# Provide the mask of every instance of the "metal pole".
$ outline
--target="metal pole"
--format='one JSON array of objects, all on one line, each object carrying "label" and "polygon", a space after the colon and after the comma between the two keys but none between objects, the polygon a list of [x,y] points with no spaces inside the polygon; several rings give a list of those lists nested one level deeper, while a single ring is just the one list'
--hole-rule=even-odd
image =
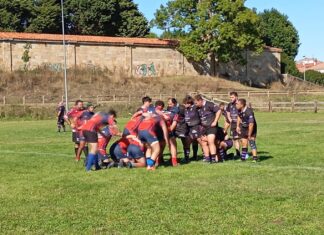
[{"label": "metal pole", "polygon": [[304,62],[304,82],[306,79],[306,67]]},{"label": "metal pole", "polygon": [[63,0],[61,0],[61,4],[62,22],[62,33],[63,39],[64,57],[64,82],[65,100],[66,110],[68,110],[68,97],[67,80],[67,67],[66,62],[67,58],[66,53],[65,34],[65,30],[64,15],[64,5]]}]

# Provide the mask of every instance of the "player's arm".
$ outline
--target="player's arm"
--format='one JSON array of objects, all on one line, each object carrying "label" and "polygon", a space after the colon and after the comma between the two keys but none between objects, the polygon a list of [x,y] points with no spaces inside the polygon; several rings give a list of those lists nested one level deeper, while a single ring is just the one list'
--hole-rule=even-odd
[{"label": "player's arm", "polygon": [[252,135],[254,127],[254,123],[255,121],[254,116],[252,113],[249,118],[249,122],[248,133],[248,138],[250,139]]},{"label": "player's arm", "polygon": [[240,134],[241,133],[240,126],[240,125],[242,121],[240,117],[238,115],[237,121],[237,125],[236,129],[237,133],[239,133]]},{"label": "player's arm", "polygon": [[229,111],[226,111],[227,118],[230,123],[232,122],[232,119]]},{"label": "player's arm", "polygon": [[163,131],[164,138],[167,144],[169,145],[169,134],[167,126],[164,120],[161,120],[160,123],[161,127]]},{"label": "player's arm", "polygon": [[143,110],[142,112],[141,110],[136,112],[132,115],[131,119],[135,118],[142,115],[143,114]]},{"label": "player's arm", "polygon": [[224,125],[224,132],[226,135],[230,126],[230,123],[227,122],[225,118]]},{"label": "player's arm", "polygon": [[217,126],[217,124],[221,116],[222,111],[219,109],[216,113],[215,118],[211,126],[213,127]]}]

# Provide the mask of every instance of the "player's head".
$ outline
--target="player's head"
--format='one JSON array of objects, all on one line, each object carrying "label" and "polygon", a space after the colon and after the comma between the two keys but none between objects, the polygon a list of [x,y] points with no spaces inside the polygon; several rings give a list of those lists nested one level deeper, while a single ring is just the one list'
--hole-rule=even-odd
[{"label": "player's head", "polygon": [[230,99],[232,103],[236,103],[238,98],[238,93],[233,91],[231,92],[230,93]]},{"label": "player's head", "polygon": [[177,106],[177,100],[174,98],[168,98],[168,107],[171,108]]},{"label": "player's head", "polygon": [[238,99],[237,103],[236,104],[236,108],[239,110],[241,110],[245,108],[246,106],[246,100],[244,99]]},{"label": "player's head", "polygon": [[222,101],[219,105],[219,107],[223,112],[225,108],[225,103],[223,102]]},{"label": "player's head", "polygon": [[197,94],[199,95],[196,95],[194,99],[195,105],[199,108],[201,108],[203,105],[204,100],[202,96],[203,95]]},{"label": "player's head", "polygon": [[192,106],[193,104],[194,106],[194,100],[191,96],[187,96],[183,99],[183,103],[186,108],[187,106],[187,108]]},{"label": "player's head", "polygon": [[84,108],[83,105],[83,101],[81,100],[76,100],[75,103],[75,107],[80,110],[82,110]]},{"label": "player's head", "polygon": [[155,103],[155,108],[158,110],[162,111],[164,109],[165,105],[163,101],[159,100],[158,99]]},{"label": "player's head", "polygon": [[117,118],[117,113],[114,109],[110,109],[108,112],[108,114],[114,118],[114,119]]},{"label": "player's head", "polygon": [[142,102],[144,106],[149,107],[151,105],[152,101],[152,99],[148,96],[146,96],[142,98]]},{"label": "player's head", "polygon": [[88,111],[90,112],[94,112],[95,106],[90,102],[86,103],[86,106],[85,106]]}]

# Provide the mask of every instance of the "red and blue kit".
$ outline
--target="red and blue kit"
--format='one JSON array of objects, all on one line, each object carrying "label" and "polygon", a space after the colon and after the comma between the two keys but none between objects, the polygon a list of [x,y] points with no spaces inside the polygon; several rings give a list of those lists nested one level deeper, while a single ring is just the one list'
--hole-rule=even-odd
[{"label": "red and blue kit", "polygon": [[158,142],[158,140],[156,130],[156,126],[159,125],[160,121],[160,117],[147,117],[139,124],[138,129],[138,135],[140,140],[144,143],[152,144],[153,143]]},{"label": "red and blue kit", "polygon": [[101,132],[98,132],[98,151],[102,158],[108,158],[106,149],[109,142],[112,136],[110,133],[109,126],[106,126],[99,131]]},{"label": "red and blue kit", "polygon": [[128,158],[127,149],[130,144],[129,140],[128,139],[123,137],[112,145],[110,149],[110,155],[115,159],[119,160],[123,158]]},{"label": "red and blue kit", "polygon": [[144,118],[141,116],[137,116],[139,117],[136,117],[132,119],[127,123],[126,124],[123,132],[123,136],[133,135],[137,135],[138,131],[138,128],[140,124]]},{"label": "red and blue kit", "polygon": [[82,115],[83,112],[84,111],[77,108],[73,108],[66,114],[68,118],[69,119],[73,121],[74,127],[72,129],[72,141],[77,144],[80,142],[79,134],[78,129],[78,120],[81,115]]},{"label": "red and blue kit", "polygon": [[[110,126],[114,126],[115,124],[115,122],[114,117],[106,113],[101,112],[97,113],[89,120],[83,125],[80,128],[82,131],[85,141],[89,143],[96,143],[98,142],[98,138],[97,131],[103,126],[109,125]],[[114,134],[116,133],[112,133],[110,134]]]}]

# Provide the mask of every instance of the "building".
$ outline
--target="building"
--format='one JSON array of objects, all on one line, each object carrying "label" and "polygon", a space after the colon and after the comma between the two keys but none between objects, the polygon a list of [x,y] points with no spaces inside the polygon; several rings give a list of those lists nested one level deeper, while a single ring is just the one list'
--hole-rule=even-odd
[{"label": "building", "polygon": [[[245,53],[247,64],[243,65],[236,63],[218,64],[216,60],[213,61],[209,60],[199,63],[191,61],[184,57],[177,49],[178,41],[172,40],[165,40],[149,38],[129,38],[73,35],[66,35],[67,63],[68,68],[80,67],[87,68],[104,68],[110,71],[114,74],[118,74],[129,77],[144,77],[167,76],[190,75],[219,75],[228,77],[230,79],[255,84],[266,84],[281,78],[280,70],[281,49],[268,47],[265,47],[264,52],[259,55],[254,55],[254,53],[247,51]],[[62,43],[62,35],[4,32],[0,32],[0,69],[6,71],[12,71],[24,69],[31,69],[43,66],[56,71],[61,71],[63,68],[64,54]]]},{"label": "building", "polygon": [[304,58],[296,62],[296,66],[299,71],[299,72],[303,72],[309,70],[314,70],[313,68],[318,65],[322,63],[324,63],[315,58]]}]

